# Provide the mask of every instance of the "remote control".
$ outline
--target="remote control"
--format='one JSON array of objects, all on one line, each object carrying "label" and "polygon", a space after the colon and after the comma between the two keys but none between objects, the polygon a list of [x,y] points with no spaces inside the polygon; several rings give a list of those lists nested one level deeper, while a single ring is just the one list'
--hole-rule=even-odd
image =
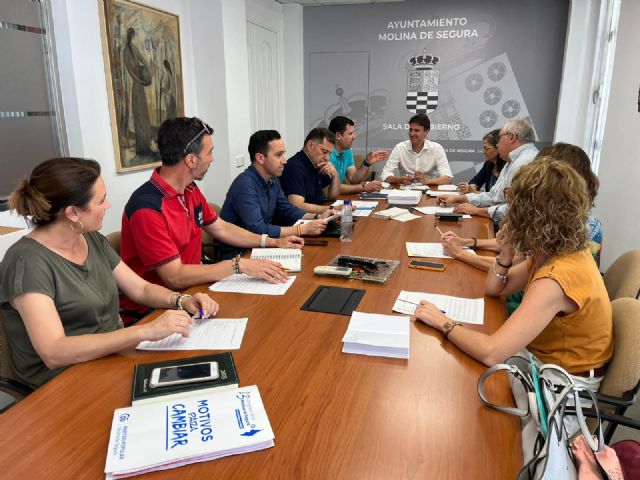
[{"label": "remote control", "polygon": [[314,272],[316,275],[327,276],[337,276],[348,277],[352,272],[352,268],[348,267],[334,266],[318,266],[314,268]]}]

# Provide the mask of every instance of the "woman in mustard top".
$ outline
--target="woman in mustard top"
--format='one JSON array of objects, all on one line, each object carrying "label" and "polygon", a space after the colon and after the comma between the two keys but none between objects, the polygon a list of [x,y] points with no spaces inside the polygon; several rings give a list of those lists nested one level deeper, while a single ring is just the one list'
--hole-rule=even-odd
[{"label": "woman in mustard top", "polygon": [[[591,203],[584,179],[568,164],[549,157],[543,157],[520,169],[514,178],[508,197],[509,209],[498,237],[502,250],[487,274],[486,295],[499,297],[525,288],[525,293],[521,305],[494,334],[488,335],[464,328],[445,315],[431,303],[423,301],[416,311],[416,319],[439,330],[452,342],[469,355],[489,366],[499,363],[526,348],[542,362],[558,364],[589,388],[597,391],[605,368],[611,357],[613,348],[611,305],[602,279],[588,247],[589,240],[586,222]],[[515,254],[525,257],[527,261],[512,266]]]}]

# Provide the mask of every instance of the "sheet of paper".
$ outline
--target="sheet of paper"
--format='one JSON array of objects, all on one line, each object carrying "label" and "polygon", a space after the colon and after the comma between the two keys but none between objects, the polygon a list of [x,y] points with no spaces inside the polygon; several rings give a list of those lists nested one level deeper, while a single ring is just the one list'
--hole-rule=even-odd
[{"label": "sheet of paper", "polygon": [[[426,243],[406,242],[406,245],[408,256],[413,257],[436,258],[452,258],[444,252],[442,243]],[[476,254],[474,250],[465,247],[463,248],[470,253]]]},{"label": "sheet of paper", "polygon": [[438,191],[457,191],[457,186],[452,184],[448,184],[450,185],[439,185],[438,187]]},{"label": "sheet of paper", "polygon": [[417,307],[421,300],[426,300],[432,303],[446,314],[450,318],[456,321],[472,324],[482,325],[484,322],[484,298],[472,299],[420,292],[401,291],[392,309],[395,312],[414,315]]},{"label": "sheet of paper", "polygon": [[457,195],[457,192],[453,191],[438,191],[430,190],[426,192],[426,195],[434,197],[436,197],[444,195]]},{"label": "sheet of paper", "polygon": [[394,192],[396,190],[392,189],[381,189],[379,193],[381,194],[388,195]]},{"label": "sheet of paper", "polygon": [[296,276],[289,276],[289,280],[284,283],[273,284],[261,279],[243,274],[232,275],[221,280],[213,284],[209,287],[209,291],[220,292],[269,295],[284,295],[295,280]]},{"label": "sheet of paper", "polygon": [[414,184],[408,185],[404,185],[400,186],[401,191],[402,190],[415,190],[426,191],[430,189],[429,186],[421,184],[422,183],[416,183]]},{"label": "sheet of paper", "polygon": [[[360,209],[360,208],[364,209],[368,208],[371,209],[375,208],[378,204],[380,202],[376,201],[375,201],[352,200],[352,205],[357,208]],[[337,200],[331,205],[334,206],[339,206],[344,204],[344,200]]]},{"label": "sheet of paper", "polygon": [[235,319],[222,319],[213,318],[209,319],[194,319],[194,323],[191,327],[189,333],[189,337],[182,337],[178,332],[158,341],[145,341],[140,343],[136,348],[142,350],[234,350],[240,348],[248,319],[247,318]]},{"label": "sheet of paper", "polygon": [[[445,214],[449,213],[453,213],[455,207],[447,207],[429,206],[424,207],[413,207],[413,209],[423,214],[428,215],[434,215],[437,213]],[[471,218],[471,215],[463,214],[462,219]]]},{"label": "sheet of paper", "polygon": [[417,215],[415,215],[407,211],[407,213],[397,216],[393,217],[392,220],[403,222],[405,222],[419,218],[421,217]]}]

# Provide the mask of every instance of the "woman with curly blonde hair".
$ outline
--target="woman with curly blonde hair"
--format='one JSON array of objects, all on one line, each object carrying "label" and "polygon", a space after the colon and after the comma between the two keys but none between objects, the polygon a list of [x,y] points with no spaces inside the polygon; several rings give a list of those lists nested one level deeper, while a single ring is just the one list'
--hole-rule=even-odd
[{"label": "woman with curly blonde hair", "polygon": [[[504,296],[524,288],[525,294],[521,305],[494,334],[488,335],[460,327],[432,304],[423,301],[416,311],[417,319],[439,330],[451,341],[468,354],[489,366],[502,362],[525,348],[542,362],[558,364],[575,377],[576,381],[596,392],[613,351],[611,305],[601,276],[588,248],[587,216],[592,204],[585,180],[567,163],[548,157],[543,157],[520,169],[514,178],[508,197],[509,209],[499,236],[501,250],[487,276],[486,293],[491,296]],[[526,261],[512,266],[513,259],[516,254],[526,257]]]}]

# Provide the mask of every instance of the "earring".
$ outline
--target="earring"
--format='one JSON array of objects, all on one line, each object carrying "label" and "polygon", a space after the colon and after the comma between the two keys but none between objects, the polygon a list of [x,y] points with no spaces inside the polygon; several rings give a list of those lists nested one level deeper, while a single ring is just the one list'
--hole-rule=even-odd
[{"label": "earring", "polygon": [[[71,230],[76,233],[82,233],[84,229],[84,227],[81,221],[77,221],[79,222],[70,222],[69,225]],[[76,230],[75,225],[79,225],[79,230]]]}]

